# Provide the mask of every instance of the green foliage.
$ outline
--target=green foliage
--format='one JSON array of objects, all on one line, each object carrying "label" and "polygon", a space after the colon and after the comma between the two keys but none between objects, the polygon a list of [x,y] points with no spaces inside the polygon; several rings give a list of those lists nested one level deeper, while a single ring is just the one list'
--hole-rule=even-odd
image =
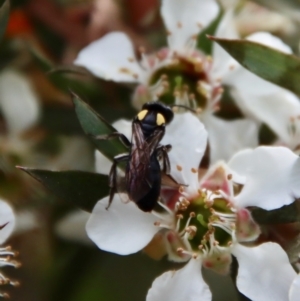
[{"label": "green foliage", "polygon": [[203,51],[207,54],[211,54],[212,52],[213,42],[206,36],[209,35],[214,35],[223,17],[223,11],[221,10],[219,14],[215,20],[204,30],[199,34],[197,41],[197,48],[201,49]]},{"label": "green foliage", "polygon": [[280,224],[289,223],[300,222],[300,205],[299,201],[295,201],[295,202],[291,204],[278,209],[272,210],[265,210],[260,208],[256,208],[252,209],[252,215],[256,222],[260,224]]},{"label": "green foliage", "polygon": [[122,144],[120,140],[116,138],[107,140],[100,140],[95,138],[95,136],[103,135],[105,136],[118,131],[113,127],[102,117],[98,114],[88,105],[80,99],[77,95],[73,94],[73,100],[75,107],[76,114],[85,133],[91,137],[95,144],[98,150],[105,156],[111,160],[117,155],[124,152],[128,151],[124,145]]},{"label": "green foliage", "polygon": [[286,54],[278,50],[262,45],[258,43],[246,40],[237,40],[221,39],[214,37],[209,37],[221,46],[234,58],[243,66],[247,69],[256,74],[264,79],[269,81],[282,87],[290,90],[300,96],[300,58],[294,55]]},{"label": "green foliage", "polygon": [[75,205],[85,211],[91,212],[97,201],[108,195],[109,191],[108,182],[108,177],[105,175],[94,173],[78,171],[54,171],[31,169],[24,167],[18,167],[41,183],[58,197]]}]

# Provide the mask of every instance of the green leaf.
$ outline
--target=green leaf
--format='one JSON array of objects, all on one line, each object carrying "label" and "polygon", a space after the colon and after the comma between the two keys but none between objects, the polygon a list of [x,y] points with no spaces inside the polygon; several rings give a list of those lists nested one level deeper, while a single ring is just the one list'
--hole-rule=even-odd
[{"label": "green leaf", "polygon": [[17,167],[24,171],[42,184],[59,198],[69,202],[86,211],[91,212],[97,202],[101,199],[109,194],[108,176],[100,174],[80,171],[55,171],[32,169],[24,167]]},{"label": "green leaf", "polygon": [[117,155],[121,153],[128,152],[128,150],[121,142],[118,138],[111,139],[107,140],[101,140],[93,138],[93,136],[102,135],[108,135],[114,132],[118,131],[113,127],[103,118],[98,114],[87,104],[81,100],[78,96],[73,93],[72,95],[76,113],[78,118],[85,133],[90,136],[99,151],[105,156],[111,160]]},{"label": "green leaf", "polygon": [[220,13],[212,23],[198,35],[197,44],[197,48],[202,50],[203,51],[207,54],[211,54],[212,53],[212,49],[213,43],[207,36],[208,35],[214,35],[222,19],[224,11],[220,10]]},{"label": "green leaf", "polygon": [[294,55],[286,54],[282,52],[258,43],[246,40],[237,40],[221,39],[214,37],[210,37],[212,40],[217,42],[221,46],[244,67],[262,78],[289,90],[300,96],[300,58]]},{"label": "green leaf", "polygon": [[2,39],[5,32],[6,28],[9,18],[10,4],[9,0],[5,0],[0,9],[0,39]]},{"label": "green leaf", "polygon": [[273,210],[266,210],[259,208],[253,208],[251,211],[253,217],[256,222],[262,225],[273,224],[280,224],[289,223],[300,222],[300,203],[299,201],[295,201],[295,202],[289,205],[281,207],[281,208]]}]

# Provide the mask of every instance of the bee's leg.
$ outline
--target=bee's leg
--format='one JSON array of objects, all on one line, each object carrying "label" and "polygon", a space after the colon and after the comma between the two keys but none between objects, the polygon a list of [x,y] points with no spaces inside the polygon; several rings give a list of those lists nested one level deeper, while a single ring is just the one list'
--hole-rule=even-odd
[{"label": "bee's leg", "polygon": [[179,183],[171,176],[171,170],[169,158],[168,153],[171,150],[172,146],[168,144],[169,145],[161,145],[156,148],[158,156],[160,156],[163,162],[163,168],[162,172],[167,176],[169,184],[171,183],[172,185],[176,184],[177,185],[187,186],[187,185]]},{"label": "bee's leg", "polygon": [[112,166],[110,170],[109,177],[109,188],[110,186],[109,201],[108,206],[105,208],[107,209],[109,208],[112,202],[114,196],[117,191],[117,167],[118,163],[126,161],[128,161],[129,157],[129,155],[127,154],[121,154],[114,157],[114,161]]},{"label": "bee's leg", "polygon": [[162,145],[158,146],[156,150],[159,157],[160,156],[162,158],[163,164],[163,172],[167,174],[168,176],[170,173],[170,163],[168,153],[171,150],[172,146],[168,144],[169,145]]},{"label": "bee's leg", "polygon": [[119,139],[123,144],[125,147],[129,148],[131,147],[131,143],[125,135],[119,132],[114,132],[108,135],[101,135],[93,136],[92,134],[92,138],[98,140],[107,140],[115,138],[119,138]]}]

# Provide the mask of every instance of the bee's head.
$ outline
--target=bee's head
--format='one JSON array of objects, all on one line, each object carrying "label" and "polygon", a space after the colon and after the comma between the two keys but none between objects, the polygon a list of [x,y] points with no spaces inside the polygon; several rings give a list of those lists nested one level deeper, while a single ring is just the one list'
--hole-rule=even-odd
[{"label": "bee's head", "polygon": [[162,103],[156,101],[154,102],[149,102],[144,104],[141,111],[137,114],[137,118],[142,122],[147,120],[148,119],[153,119],[155,116],[155,123],[158,127],[159,126],[167,124],[171,122],[174,116],[174,114],[171,108],[167,106]]}]

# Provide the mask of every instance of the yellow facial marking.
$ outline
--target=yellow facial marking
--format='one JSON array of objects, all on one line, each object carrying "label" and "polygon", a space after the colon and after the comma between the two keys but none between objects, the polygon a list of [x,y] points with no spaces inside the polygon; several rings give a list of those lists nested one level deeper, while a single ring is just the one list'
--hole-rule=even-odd
[{"label": "yellow facial marking", "polygon": [[162,114],[158,113],[156,119],[156,124],[159,126],[163,124],[165,124],[166,121],[165,120],[164,116]]},{"label": "yellow facial marking", "polygon": [[148,112],[148,110],[143,110],[139,112],[137,116],[139,120],[143,120]]}]

